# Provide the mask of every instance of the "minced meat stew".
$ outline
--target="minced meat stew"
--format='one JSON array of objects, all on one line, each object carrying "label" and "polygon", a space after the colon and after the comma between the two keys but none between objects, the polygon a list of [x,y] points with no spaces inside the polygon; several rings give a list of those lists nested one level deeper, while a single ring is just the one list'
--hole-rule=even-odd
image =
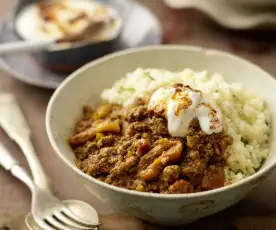
[{"label": "minced meat stew", "polygon": [[143,192],[166,193],[171,194],[190,193],[209,190],[224,186],[225,181],[224,170],[226,163],[226,148],[232,144],[232,138],[223,132],[208,135],[201,130],[197,119],[192,120],[189,126],[188,134],[185,138],[175,137],[171,137],[168,131],[166,118],[161,117],[148,110],[147,102],[142,100],[138,100],[129,107],[124,107],[117,105],[109,104],[99,105],[95,110],[85,105],[82,119],[76,124],[75,135],[70,138],[69,142],[75,153],[77,166],[85,173],[97,179],[112,185],[129,189]]}]

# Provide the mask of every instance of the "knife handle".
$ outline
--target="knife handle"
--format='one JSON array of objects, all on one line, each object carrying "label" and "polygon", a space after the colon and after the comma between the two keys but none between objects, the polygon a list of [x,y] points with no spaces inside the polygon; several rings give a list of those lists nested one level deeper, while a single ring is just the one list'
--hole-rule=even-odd
[{"label": "knife handle", "polygon": [[18,165],[19,165],[19,163],[7,150],[0,142],[0,163],[5,169],[9,171],[10,170],[11,170],[13,166]]},{"label": "knife handle", "polygon": [[19,145],[27,160],[33,176],[35,184],[42,189],[50,191],[52,187],[48,178],[44,171],[42,166],[38,158],[34,148],[31,141],[31,132],[27,122],[17,102],[15,97],[11,94],[0,94],[0,125],[12,140],[13,140]]},{"label": "knife handle", "polygon": [[23,182],[33,191],[34,185],[32,178],[28,175],[27,171],[19,164],[18,160],[14,158],[12,154],[0,143],[0,165],[2,165],[4,169],[11,172],[12,175],[17,178]]}]

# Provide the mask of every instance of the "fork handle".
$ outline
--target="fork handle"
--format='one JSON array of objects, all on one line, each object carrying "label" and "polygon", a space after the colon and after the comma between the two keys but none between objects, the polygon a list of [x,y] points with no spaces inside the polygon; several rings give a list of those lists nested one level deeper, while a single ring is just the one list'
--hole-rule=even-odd
[{"label": "fork handle", "polygon": [[10,138],[14,140],[21,148],[29,164],[34,180],[35,184],[42,189],[49,191],[51,191],[51,185],[48,178],[45,173],[39,160],[36,153],[31,141],[30,134],[30,129],[17,102],[14,96],[10,94],[0,94],[0,124]]},{"label": "fork handle", "polygon": [[19,163],[10,153],[0,142],[0,165],[2,165],[6,170],[11,172],[13,176],[14,176],[23,182],[33,191],[34,187],[34,183],[33,183],[32,179],[27,172]]}]

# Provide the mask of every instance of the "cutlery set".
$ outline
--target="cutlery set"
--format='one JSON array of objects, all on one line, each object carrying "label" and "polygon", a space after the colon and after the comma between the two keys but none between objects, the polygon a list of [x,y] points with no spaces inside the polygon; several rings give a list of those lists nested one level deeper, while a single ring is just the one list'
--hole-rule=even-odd
[{"label": "cutlery set", "polygon": [[[97,213],[91,206],[84,202],[76,200],[66,201],[61,200],[53,194],[51,187],[52,187],[41,165],[31,142],[31,133],[26,121],[14,96],[10,94],[0,94],[0,125],[10,138],[14,140],[21,148],[29,164],[33,177],[33,179],[29,176],[27,172],[5,147],[0,142],[0,165],[18,179],[27,185],[31,191],[32,197],[31,214],[28,214],[26,218],[27,225],[30,229],[61,230],[65,230],[78,229],[83,230],[98,229],[99,225],[99,221]],[[32,216],[36,222],[31,225],[29,221]],[[39,228],[31,227],[36,224]]]}]

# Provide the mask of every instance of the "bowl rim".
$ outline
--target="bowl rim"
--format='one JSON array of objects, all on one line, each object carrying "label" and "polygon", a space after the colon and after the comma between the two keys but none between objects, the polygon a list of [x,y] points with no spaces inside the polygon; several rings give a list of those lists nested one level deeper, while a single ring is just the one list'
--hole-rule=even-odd
[{"label": "bowl rim", "polygon": [[218,55],[244,62],[244,63],[260,70],[271,80],[272,84],[276,84],[276,80],[266,71],[249,61],[245,59],[223,51],[213,49],[209,49],[197,46],[181,45],[153,45],[155,46],[150,46],[134,48],[121,51],[110,54],[90,62],[86,64],[68,76],[60,85],[53,94],[50,99],[47,107],[45,120],[47,136],[53,149],[66,165],[72,169],[76,174],[99,186],[118,192],[128,195],[133,195],[141,197],[160,199],[160,198],[169,200],[173,199],[194,198],[202,198],[219,193],[229,191],[241,186],[246,185],[251,182],[258,182],[270,173],[276,168],[276,160],[265,169],[260,168],[256,173],[232,184],[226,186],[211,190],[196,193],[180,194],[165,194],[144,192],[140,192],[110,185],[84,173],[69,161],[62,153],[59,149],[51,130],[50,120],[51,121],[53,105],[56,99],[62,90],[66,85],[68,83],[83,72],[92,67],[98,64],[120,56],[122,56],[139,52],[146,52],[156,50],[169,50],[171,51],[176,50],[202,52],[206,55]]}]

